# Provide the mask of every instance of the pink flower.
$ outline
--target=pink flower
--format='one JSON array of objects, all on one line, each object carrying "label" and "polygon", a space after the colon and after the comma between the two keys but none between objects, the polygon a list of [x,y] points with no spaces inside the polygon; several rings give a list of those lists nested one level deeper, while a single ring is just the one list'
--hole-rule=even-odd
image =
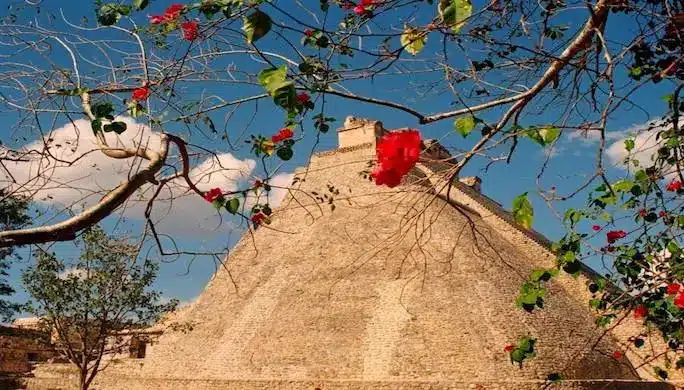
[{"label": "pink flower", "polygon": [[171,5],[165,10],[164,17],[169,21],[177,19],[181,14],[184,8],[184,5],[175,3]]},{"label": "pink flower", "polygon": [[593,225],[592,228],[593,231],[597,231],[596,232],[601,230],[601,226],[597,225]]},{"label": "pink flower", "polygon": [[608,243],[613,243],[619,239],[626,237],[626,232],[622,230],[617,230],[619,231],[610,231],[606,234],[607,238]]},{"label": "pink flower", "polygon": [[287,128],[283,128],[275,135],[271,137],[271,141],[274,143],[280,142],[286,139],[290,139],[294,136],[294,132],[291,129]]},{"label": "pink flower", "polygon": [[683,184],[679,181],[672,180],[666,187],[666,190],[671,192],[675,192],[681,189],[682,185]]},{"label": "pink flower", "polygon": [[310,37],[312,37],[314,33],[314,31],[310,29],[305,29],[304,32],[305,36]]},{"label": "pink flower", "polygon": [[672,283],[667,285],[667,294],[669,295],[673,295],[678,293],[681,289],[681,285],[677,283]]},{"label": "pink flower", "polygon": [[659,213],[659,216],[662,217],[666,217],[667,215],[667,213],[666,212],[661,210]]},{"label": "pink flower", "polygon": [[206,201],[212,203],[216,200],[222,196],[223,196],[222,191],[220,188],[214,188],[209,191],[205,193],[204,194],[203,196]]},{"label": "pink flower", "polygon": [[150,96],[150,92],[148,87],[144,87],[138,88],[133,91],[131,96],[132,100],[140,101],[144,101],[145,100]]},{"label": "pink flower", "polygon": [[641,211],[640,209],[638,213],[639,215],[639,216],[643,218],[647,216],[648,214],[647,210],[643,209],[641,209]]},{"label": "pink flower", "polygon": [[645,317],[648,313],[648,312],[647,308],[643,305],[638,305],[634,310],[634,318],[637,319]]},{"label": "pink flower", "polygon": [[310,101],[310,96],[306,93],[301,93],[296,96],[296,100],[301,103],[306,103]]},{"label": "pink flower", "polygon": [[182,23],[181,27],[183,32],[183,36],[185,40],[192,41],[196,39],[199,35],[198,29],[199,27],[198,23],[193,21],[189,21],[189,22]]},{"label": "pink flower", "polygon": [[153,24],[161,24],[165,22],[166,20],[165,16],[159,15],[155,15],[150,17],[150,23]]},{"label": "pink flower", "polygon": [[679,293],[675,298],[673,302],[678,308],[684,310],[684,293]]},{"label": "pink flower", "polygon": [[366,14],[367,12],[366,8],[362,5],[356,5],[353,10],[357,15],[362,16]]}]

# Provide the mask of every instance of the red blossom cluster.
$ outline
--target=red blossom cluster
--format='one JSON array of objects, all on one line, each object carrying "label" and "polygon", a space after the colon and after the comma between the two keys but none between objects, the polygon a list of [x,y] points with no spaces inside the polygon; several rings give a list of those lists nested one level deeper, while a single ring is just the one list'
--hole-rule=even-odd
[{"label": "red blossom cluster", "polygon": [[214,188],[203,194],[203,197],[207,202],[212,203],[219,198],[223,196],[222,190],[219,188]]},{"label": "red blossom cluster", "polygon": [[597,225],[593,225],[592,228],[592,230],[597,232],[601,230],[602,229],[601,226]]},{"label": "red blossom cluster", "polygon": [[623,358],[624,355],[623,354],[621,351],[614,351],[613,353],[613,357],[618,360]]},{"label": "red blossom cluster", "polygon": [[673,301],[673,302],[680,310],[684,310],[684,293],[682,293],[680,292],[675,298]]},{"label": "red blossom cluster", "polygon": [[291,129],[287,128],[283,128],[276,134],[271,137],[271,141],[274,143],[277,143],[282,141],[288,139],[292,138],[294,136],[294,132]]},{"label": "red blossom cluster", "polygon": [[682,187],[682,182],[677,180],[673,180],[666,186],[666,190],[671,192],[675,192],[680,190]]},{"label": "red blossom cluster", "polygon": [[308,37],[312,37],[314,33],[314,31],[310,29],[305,29],[304,31],[304,35]]},{"label": "red blossom cluster", "polygon": [[192,41],[196,39],[199,35],[199,25],[197,22],[193,21],[190,21],[182,23],[181,27],[183,34],[184,39],[190,41]]},{"label": "red blossom cluster", "polygon": [[681,285],[677,283],[672,283],[667,285],[667,294],[669,295],[673,295],[679,293],[681,289]]},{"label": "red blossom cluster", "polygon": [[252,223],[256,226],[258,226],[262,224],[262,223],[266,221],[267,217],[264,213],[259,212],[252,215],[250,219]]},{"label": "red blossom cluster", "polygon": [[644,218],[648,215],[648,211],[644,209],[640,209],[638,213],[640,217]]},{"label": "red blossom cluster", "polygon": [[145,86],[136,89],[132,92],[131,99],[137,101],[143,101],[147,99],[150,95],[149,87]]},{"label": "red blossom cluster", "polygon": [[666,217],[667,215],[667,213],[666,212],[661,210],[659,213],[659,216],[662,217]]},{"label": "red blossom cluster", "polygon": [[647,308],[643,305],[638,305],[634,310],[634,318],[637,319],[645,317],[648,313],[648,312]]},{"label": "red blossom cluster", "polygon": [[378,166],[372,173],[370,177],[374,178],[377,185],[386,185],[391,188],[399,185],[402,179],[415,165],[419,159],[421,140],[420,133],[416,130],[408,130],[410,131],[391,132],[383,136],[377,145],[376,150]]},{"label": "red blossom cluster", "polygon": [[184,8],[184,5],[176,3],[169,6],[165,11],[163,15],[155,15],[150,17],[150,23],[155,24],[159,24],[166,23],[174,21],[180,17]]},{"label": "red blossom cluster", "polygon": [[609,243],[613,243],[619,239],[626,237],[627,233],[625,231],[621,230],[616,230],[618,231],[611,231],[607,232],[606,236]]},{"label": "red blossom cluster", "polygon": [[300,103],[304,104],[310,101],[310,96],[306,93],[303,93],[296,95],[296,100]]},{"label": "red blossom cluster", "polygon": [[514,348],[515,347],[511,344],[509,344],[505,346],[504,349],[505,352],[511,352]]},{"label": "red blossom cluster", "polygon": [[370,13],[372,11],[367,7],[373,6],[374,4],[374,0],[361,0],[353,9],[354,13],[360,16],[364,16]]}]

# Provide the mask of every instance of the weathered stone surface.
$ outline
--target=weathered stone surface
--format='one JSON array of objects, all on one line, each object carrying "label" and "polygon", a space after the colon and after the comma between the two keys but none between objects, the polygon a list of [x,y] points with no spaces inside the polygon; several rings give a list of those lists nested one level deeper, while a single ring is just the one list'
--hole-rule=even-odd
[{"label": "weathered stone surface", "polygon": [[[617,339],[594,326],[594,319],[588,307],[586,283],[594,274],[588,269],[578,278],[562,275],[549,283],[550,293],[543,310],[530,315],[514,306],[519,286],[533,268],[554,266],[554,258],[543,235],[519,228],[499,205],[465,184],[454,181],[448,196],[458,203],[454,206],[435,196],[429,180],[434,174],[450,167],[444,159],[418,166],[405,185],[395,189],[379,188],[360,175],[374,157],[378,122],[350,119],[346,130],[339,132],[341,148],[313,156],[308,168],[298,169],[293,191],[276,212],[272,224],[245,235],[227,257],[227,270],[219,270],[195,303],[176,315],[175,321],[195,323],[194,330],[188,334],[168,332],[147,349],[146,358],[133,365],[114,366],[103,373],[98,385],[103,389],[432,389],[540,389],[548,373],[561,372],[565,380],[554,389],[658,389],[668,387],[662,383],[638,381],[640,376],[628,359],[614,360],[611,352],[621,348]],[[537,356],[520,369],[512,365],[502,348],[526,333],[538,338]],[[41,375],[31,380],[29,389],[65,388],[64,375]],[[315,194],[333,196],[334,211],[327,200],[320,203]]]}]

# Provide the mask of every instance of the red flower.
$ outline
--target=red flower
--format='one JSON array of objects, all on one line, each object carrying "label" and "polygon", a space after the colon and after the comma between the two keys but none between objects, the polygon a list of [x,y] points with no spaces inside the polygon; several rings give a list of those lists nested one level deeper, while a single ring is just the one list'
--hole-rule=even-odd
[{"label": "red flower", "polygon": [[592,228],[593,231],[599,231],[601,230],[601,226],[597,225],[593,225]]},{"label": "red flower", "polygon": [[254,188],[256,189],[262,187],[263,183],[261,180],[257,179],[258,180],[255,180],[254,184]]},{"label": "red flower", "polygon": [[250,219],[251,220],[253,224],[257,226],[262,224],[266,219],[267,218],[266,215],[260,212],[259,213],[253,214]]},{"label": "red flower", "polygon": [[155,24],[160,24],[165,22],[166,20],[165,16],[159,15],[155,15],[150,17],[150,23]]},{"label": "red flower", "polygon": [[639,216],[641,216],[643,218],[647,216],[648,214],[647,210],[643,209],[642,209],[640,210],[639,211]]},{"label": "red flower", "polygon": [[626,237],[626,232],[622,230],[617,230],[619,231],[610,231],[606,234],[607,238],[608,243],[613,243],[619,239]]},{"label": "red flower", "polygon": [[305,29],[304,32],[305,36],[309,37],[313,36],[314,32],[313,30],[309,29]]},{"label": "red flower", "polygon": [[374,5],[374,0],[361,0],[359,4],[365,7],[366,6],[370,6]]},{"label": "red flower", "polygon": [[271,141],[274,143],[280,142],[286,139],[289,139],[293,137],[294,133],[291,129],[287,128],[283,128],[275,135],[271,136]]},{"label": "red flower", "polygon": [[673,302],[678,308],[684,310],[684,293],[679,293],[675,298]]},{"label": "red flower", "polygon": [[403,175],[395,169],[387,169],[380,166],[375,169],[371,174],[371,176],[375,181],[376,185],[386,185],[391,188],[398,186],[401,182]]},{"label": "red flower", "polygon": [[180,16],[183,9],[184,9],[184,5],[175,3],[170,6],[165,10],[164,17],[168,20],[172,20],[176,19]]},{"label": "red flower", "polygon": [[375,179],[377,185],[387,184],[390,188],[399,185],[403,177],[414,167],[418,160],[420,153],[420,148],[421,140],[419,132],[415,130],[408,130],[410,131],[392,132],[385,134],[377,145],[376,150],[378,166],[371,176]]},{"label": "red flower", "polygon": [[672,180],[666,187],[666,190],[672,192],[674,192],[680,190],[682,186],[682,183],[679,181]]},{"label": "red flower", "polygon": [[301,93],[296,96],[297,101],[301,103],[306,103],[310,101],[310,96],[306,93]]},{"label": "red flower", "polygon": [[606,251],[608,252],[612,252],[611,253],[615,251],[615,247],[611,245],[609,245],[606,247]]},{"label": "red flower", "polygon": [[181,27],[183,31],[183,36],[185,40],[192,41],[196,39],[199,35],[198,30],[199,26],[197,22],[191,21],[182,24]]},{"label": "red flower", "polygon": [[366,8],[362,5],[356,5],[353,10],[357,15],[362,16],[366,14],[367,12]]},{"label": "red flower", "polygon": [[647,308],[643,305],[638,305],[634,310],[634,318],[637,319],[645,317],[648,313],[648,312]]},{"label": "red flower", "polygon": [[666,212],[661,210],[659,213],[659,216],[662,217],[666,217],[667,215],[667,213]]},{"label": "red flower", "polygon": [[140,101],[144,101],[145,100],[150,96],[150,92],[148,87],[144,87],[138,88],[133,91],[131,96],[132,100]]},{"label": "red flower", "polygon": [[681,285],[677,283],[672,283],[667,285],[667,293],[668,295],[672,295],[676,294],[680,291],[681,287]]},{"label": "red flower", "polygon": [[511,344],[507,345],[506,345],[504,349],[505,352],[511,352],[514,348],[515,347]]},{"label": "red flower", "polygon": [[616,359],[622,359],[624,355],[623,354],[621,351],[614,351],[613,353],[613,357]]},{"label": "red flower", "polygon": [[220,188],[214,188],[209,191],[205,193],[204,194],[203,196],[206,201],[212,203],[216,200],[222,196],[223,196],[222,191]]}]

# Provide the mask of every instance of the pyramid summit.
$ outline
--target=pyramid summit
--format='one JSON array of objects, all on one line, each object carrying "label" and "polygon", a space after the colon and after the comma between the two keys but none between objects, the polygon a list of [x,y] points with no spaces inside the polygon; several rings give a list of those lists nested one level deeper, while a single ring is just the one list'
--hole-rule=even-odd
[{"label": "pyramid summit", "polygon": [[[585,286],[596,275],[586,268],[577,279],[563,274],[549,282],[549,295],[542,310],[529,314],[514,305],[520,286],[533,269],[554,267],[555,257],[546,238],[517,225],[509,212],[480,192],[481,179],[472,177],[454,181],[445,192],[434,185],[454,165],[448,151],[433,141],[424,141],[425,156],[401,186],[393,189],[377,186],[368,179],[369,161],[374,161],[376,141],[387,131],[379,121],[348,117],[338,132],[339,148],[315,154],[307,167],[298,169],[290,193],[275,212],[272,224],[247,233],[230,252],[224,264],[194,303],[175,314],[174,321],[193,323],[191,333],[167,332],[156,343],[148,346],[144,359],[114,364],[101,374],[101,388],[112,389],[538,389],[548,385],[547,376],[559,372],[565,380],[551,388],[576,389],[666,389],[668,384],[641,381],[641,372],[628,356],[618,361],[612,355],[624,341],[618,331],[609,334],[596,328],[587,300],[591,297]],[[525,334],[537,338],[536,356],[521,367],[512,364],[504,348]],[[51,383],[49,378],[35,379],[34,384]],[[623,335],[635,334],[634,329],[622,330]]]}]

